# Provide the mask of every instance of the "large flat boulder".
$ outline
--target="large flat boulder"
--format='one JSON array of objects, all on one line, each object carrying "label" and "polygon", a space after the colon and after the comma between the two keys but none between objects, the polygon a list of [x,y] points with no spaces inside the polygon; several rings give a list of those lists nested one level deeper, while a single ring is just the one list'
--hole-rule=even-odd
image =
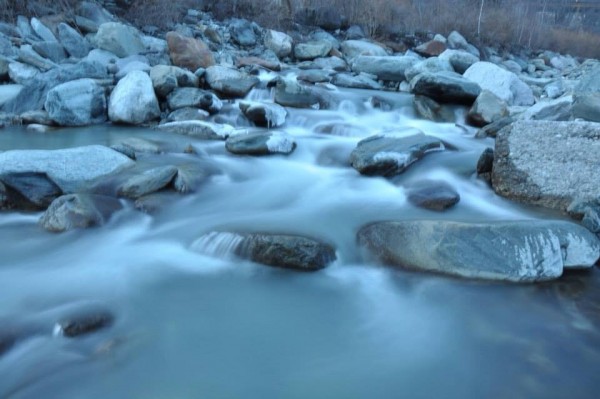
[{"label": "large flat boulder", "polygon": [[381,56],[388,56],[387,52],[380,46],[378,44],[372,43],[366,41],[358,40],[347,40],[341,43],[341,50],[345,58],[349,61],[360,55]]},{"label": "large flat boulder", "polygon": [[496,141],[495,154],[492,175],[492,183],[495,191],[500,195],[526,203],[564,210],[576,199],[584,201],[592,201],[600,197],[599,171],[598,166],[600,150],[600,124],[588,122],[517,121],[498,132]]},{"label": "large flat boulder", "polygon": [[357,73],[366,73],[377,76],[378,79],[383,80],[400,82],[406,79],[405,71],[420,61],[416,57],[406,56],[382,56],[360,55],[353,59],[351,69]]},{"label": "large flat boulder", "polygon": [[4,175],[20,173],[45,173],[65,193],[71,193],[83,190],[98,179],[118,172],[135,164],[132,160],[124,155],[107,147],[99,145],[87,146],[67,149],[51,150],[13,150],[0,153],[0,175]]},{"label": "large flat boulder", "polygon": [[593,266],[600,256],[600,241],[586,229],[576,224],[560,221],[520,221],[477,223],[463,223],[451,221],[422,220],[418,221],[379,222],[365,226],[357,234],[359,244],[367,249],[368,253],[382,263],[408,269],[440,273],[470,278],[520,282],[528,282],[552,280],[561,276],[565,268],[588,268]]},{"label": "large flat boulder", "polygon": [[482,89],[490,91],[510,105],[534,105],[535,99],[532,90],[526,83],[519,79],[517,75],[498,66],[489,62],[477,62],[467,69],[463,75],[466,78],[478,84]]},{"label": "large flat boulder", "polygon": [[415,94],[427,96],[437,101],[444,102],[468,104],[472,104],[481,92],[481,88],[478,84],[468,80],[454,72],[443,71],[435,73],[428,72],[422,73],[413,78],[410,83],[411,92]]}]

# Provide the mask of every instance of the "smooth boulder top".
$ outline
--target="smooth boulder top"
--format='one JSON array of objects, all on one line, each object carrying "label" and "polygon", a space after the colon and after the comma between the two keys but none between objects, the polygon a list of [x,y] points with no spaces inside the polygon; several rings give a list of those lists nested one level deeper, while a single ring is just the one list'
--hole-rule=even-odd
[{"label": "smooth boulder top", "polygon": [[574,200],[591,201],[600,198],[599,170],[600,138],[600,124],[588,122],[517,121],[498,132],[492,175],[492,182],[494,189],[499,195],[531,204],[539,205],[564,211]]},{"label": "smooth boulder top", "polygon": [[63,192],[70,193],[83,189],[97,179],[117,172],[127,167],[133,166],[134,162],[129,158],[122,154],[107,147],[99,145],[55,150],[13,150],[0,153],[0,175],[31,172],[36,173],[46,173],[48,177],[60,187]]},{"label": "smooth boulder top", "polygon": [[593,266],[600,256],[600,241],[586,229],[573,223],[558,221],[518,221],[479,223],[464,223],[449,221],[422,220],[418,221],[379,222],[365,226],[358,233],[357,238],[360,245],[366,248],[371,255],[382,263],[409,269],[441,273],[469,278],[521,282],[528,282],[552,280],[561,276],[564,268],[588,268]]}]

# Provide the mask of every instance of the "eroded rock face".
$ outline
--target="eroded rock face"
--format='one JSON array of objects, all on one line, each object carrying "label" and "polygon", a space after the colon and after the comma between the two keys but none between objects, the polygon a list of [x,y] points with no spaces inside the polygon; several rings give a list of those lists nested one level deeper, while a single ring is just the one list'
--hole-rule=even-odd
[{"label": "eroded rock face", "polygon": [[523,282],[543,281],[555,279],[561,276],[565,268],[591,268],[600,256],[600,243],[596,237],[584,228],[575,224],[561,221],[547,222],[528,221],[480,223],[476,224],[428,220],[421,221],[381,222],[368,225],[359,230],[357,237],[359,244],[365,248],[372,257],[385,264],[410,269],[434,272],[470,278]]},{"label": "eroded rock face", "polygon": [[500,195],[526,203],[564,210],[575,200],[591,201],[600,197],[600,186],[598,182],[598,154],[600,154],[600,125],[589,122],[516,121],[499,132],[496,141],[492,178],[493,189]]},{"label": "eroded rock face", "polygon": [[372,175],[391,176],[403,173],[409,166],[423,157],[430,152],[444,150],[444,145],[439,139],[414,131],[413,134],[403,137],[398,137],[378,135],[367,138],[359,142],[356,148],[352,153],[350,159],[352,166],[363,175]]}]

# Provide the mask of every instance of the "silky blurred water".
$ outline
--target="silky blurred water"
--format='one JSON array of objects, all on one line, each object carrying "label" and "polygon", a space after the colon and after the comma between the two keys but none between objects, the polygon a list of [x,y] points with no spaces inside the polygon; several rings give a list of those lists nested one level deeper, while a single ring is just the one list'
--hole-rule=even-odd
[{"label": "silky blurred water", "polygon": [[[283,130],[294,137],[299,144],[293,155],[258,158],[228,155],[222,142],[201,141],[148,129],[105,126],[36,133],[17,128],[0,131],[0,150],[31,148],[61,148],[91,144],[111,145],[127,137],[140,137],[159,143],[169,154],[141,156],[139,163],[210,164],[214,171],[194,194],[170,196],[167,206],[151,216],[135,210],[130,203],[103,227],[55,235],[36,226],[40,214],[0,213],[0,330],[18,331],[23,338],[0,356],[0,398],[320,398],[581,398],[594,397],[600,387],[600,278],[597,270],[568,275],[556,282],[534,285],[491,284],[402,271],[364,262],[354,238],[361,225],[377,220],[438,219],[470,221],[540,219],[561,217],[503,200],[473,174],[479,154],[494,142],[473,139],[474,129],[463,127],[464,109],[456,109],[457,124],[428,122],[414,117],[410,95],[352,90],[331,92],[340,102],[334,110],[291,110]],[[212,231],[248,231],[299,234],[322,239],[336,247],[338,260],[325,270],[307,274],[261,266],[227,256],[204,255],[190,249],[196,238]],[[401,135],[413,127],[445,141],[448,151],[430,154],[397,178],[363,177],[347,165],[348,155],[360,139],[379,132]],[[117,318],[112,327],[81,338],[70,339],[52,334],[55,322],[70,311],[91,305],[110,309]],[[462,195],[459,205],[441,214],[417,208],[406,202],[405,187],[425,179],[446,181]],[[368,99],[374,95],[384,96],[393,106],[388,112],[373,108]],[[235,103],[222,118],[239,121]],[[266,100],[270,92],[256,89],[249,98]],[[332,123],[346,128],[325,132]],[[190,144],[197,154],[183,153]]]}]

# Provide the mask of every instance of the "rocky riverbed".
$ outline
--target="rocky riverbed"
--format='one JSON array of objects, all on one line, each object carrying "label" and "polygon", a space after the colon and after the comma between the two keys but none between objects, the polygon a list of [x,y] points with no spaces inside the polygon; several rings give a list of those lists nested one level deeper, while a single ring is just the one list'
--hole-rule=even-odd
[{"label": "rocky riverbed", "polygon": [[[597,175],[600,150],[600,62],[547,52],[513,54],[471,45],[456,31],[404,50],[367,38],[358,27],[331,32],[303,26],[287,33],[270,30],[244,20],[214,21],[210,15],[192,9],[170,32],[143,33],[92,2],[82,2],[76,18],[19,19],[16,25],[0,24],[0,121],[0,238],[14,242],[5,254],[7,302],[16,305],[0,316],[12,319],[23,294],[10,289],[8,282],[38,290],[39,276],[24,284],[16,266],[38,268],[45,252],[51,265],[68,268],[58,247],[76,256],[99,240],[109,253],[96,254],[104,263],[138,271],[143,265],[176,264],[186,270],[238,265],[242,272],[258,264],[273,273],[299,271],[308,279],[344,275],[359,267],[359,280],[382,272],[416,281],[440,281],[451,293],[464,282],[433,277],[430,273],[469,279],[522,283],[581,280],[594,287],[600,255],[600,185]],[[23,350],[35,364],[38,351],[26,352],[32,342],[50,353],[70,344],[86,359],[118,349],[132,322],[117,309],[133,297],[127,287],[118,293],[120,306],[113,306],[105,287],[92,290],[93,296],[52,283],[43,295],[64,290],[65,296],[84,297],[83,303],[53,297],[51,307],[0,328],[0,371],[17,359]],[[559,293],[573,326],[598,339],[597,301]],[[12,384],[0,384],[0,394],[36,395],[27,382],[40,379],[25,368]],[[75,272],[88,288],[99,263],[89,258],[91,267]],[[538,391],[524,383],[519,392],[525,396]],[[100,272],[102,286],[113,281],[107,272]],[[57,363],[72,366],[71,352]],[[45,342],[53,337],[61,339],[49,349]],[[69,341],[82,338],[83,347]],[[533,304],[542,300],[532,293]]]}]

